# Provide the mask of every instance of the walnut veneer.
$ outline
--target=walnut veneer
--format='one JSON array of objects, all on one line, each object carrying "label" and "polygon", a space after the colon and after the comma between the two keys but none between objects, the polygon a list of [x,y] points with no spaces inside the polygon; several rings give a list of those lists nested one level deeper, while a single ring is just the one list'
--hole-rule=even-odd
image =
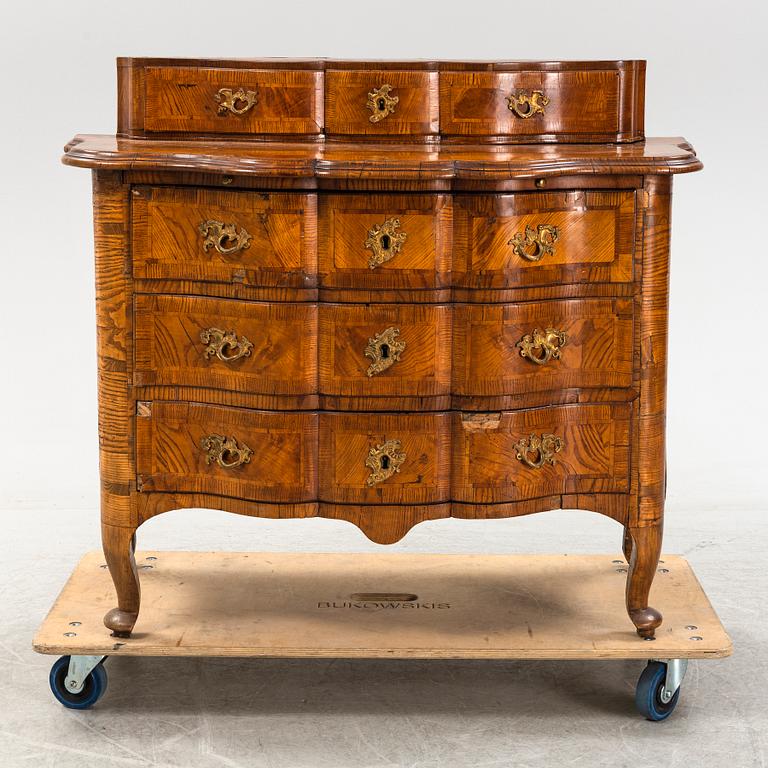
[{"label": "walnut veneer", "polygon": [[623,549],[628,561],[626,608],[640,635],[651,637],[662,618],[647,602],[661,547],[665,474],[664,435],[671,174],[702,167],[685,140],[643,138],[644,62],[377,62],[120,59],[118,63],[118,136],[77,136],[67,145],[64,163],[93,169],[99,363],[99,406],[103,545],[118,601],[104,622],[117,635],[129,635],[139,614],[140,586],[133,554],[136,528],[163,510],[202,506],[273,518],[321,516],[351,521],[377,543],[395,542],[420,521],[441,518],[497,518],[560,508],[588,509],[609,516],[624,527]]}]

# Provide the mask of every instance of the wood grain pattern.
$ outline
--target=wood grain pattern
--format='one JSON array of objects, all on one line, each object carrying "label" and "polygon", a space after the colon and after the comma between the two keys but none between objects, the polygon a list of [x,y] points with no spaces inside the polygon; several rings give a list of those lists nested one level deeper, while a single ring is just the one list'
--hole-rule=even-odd
[{"label": "wood grain pattern", "polygon": [[[633,303],[631,299],[587,299],[550,302],[486,305],[454,304],[453,363],[453,393],[463,397],[509,395],[576,388],[619,388],[633,386]],[[550,327],[566,333],[567,339],[560,349],[560,357],[539,366],[523,356],[517,345],[537,328],[543,330]]]},{"label": "wood grain pattern", "polygon": [[[619,493],[628,491],[630,466],[630,407],[626,404],[600,405],[573,405],[491,414],[453,414],[453,461],[452,498],[458,501],[472,503],[498,503],[553,495],[583,493]],[[556,463],[535,469],[526,466],[516,458],[515,442],[532,434],[553,433],[564,440],[562,451],[556,454]]]},{"label": "wood grain pattern", "polygon": [[[319,499],[324,502],[351,504],[417,505],[444,502],[450,500],[450,461],[451,439],[449,414],[321,413],[320,418],[320,470]],[[371,471],[365,464],[370,449],[383,444],[389,440],[399,440],[406,457],[398,473],[372,487],[366,485]]]},{"label": "wood grain pattern", "polygon": [[[132,190],[132,223],[133,269],[135,278],[149,280],[180,280],[266,286],[306,288],[312,286],[317,271],[316,240],[316,195],[224,191],[206,189],[137,187]],[[227,224],[235,224],[238,231],[245,229],[251,238],[249,247],[231,254],[222,254],[212,247],[205,249],[205,237],[198,227],[206,220],[218,220]]]},{"label": "wood grain pattern", "polygon": [[[460,287],[494,289],[564,283],[627,282],[633,280],[633,258],[635,215],[635,194],[628,191],[606,192],[565,191],[554,193],[456,197],[454,203],[453,283]],[[515,254],[509,241],[528,227],[535,229],[541,224],[558,227],[560,233],[553,252],[536,261],[530,261]]]},{"label": "wood grain pattern", "polygon": [[[322,195],[320,199],[319,246],[319,267],[321,284],[326,287],[362,290],[391,288],[402,289],[419,289],[447,287],[450,283],[452,223],[451,197],[440,195]],[[401,224],[398,232],[404,232],[407,237],[400,251],[389,260],[373,269],[368,265],[373,252],[365,245],[369,230],[391,218],[397,218]]]},{"label": "wood grain pattern", "polygon": [[101,486],[101,511],[103,552],[117,593],[117,606],[104,616],[104,624],[120,637],[130,633],[137,618],[140,606],[140,587],[133,555],[133,542],[138,522],[135,505],[134,443],[129,365],[133,335],[129,320],[131,287],[127,278],[128,270],[129,209],[128,190],[117,174],[98,172],[93,176],[97,338],[99,454]]},{"label": "wood grain pattern", "polygon": [[[526,72],[440,72],[440,115],[441,131],[447,135],[515,138],[522,141],[576,141],[604,136],[607,141],[617,140],[617,136],[631,140],[643,137],[629,132],[620,123],[619,101],[622,84],[619,71],[545,72],[533,70]],[[549,101],[543,112],[528,118],[520,118],[509,109],[507,97],[522,92],[529,94],[536,90],[541,91]]]},{"label": "wood grain pattern", "polygon": [[[391,135],[409,137],[425,134],[437,134],[439,130],[438,72],[397,70],[352,70],[330,69],[326,73],[326,133],[331,134],[354,135]],[[394,112],[377,122],[369,121],[373,113],[366,107],[369,92],[374,92],[385,83],[392,86],[391,95],[398,99]]]},{"label": "wood grain pattern", "polygon": [[[308,395],[316,393],[318,388],[317,348],[318,336],[318,309],[316,304],[306,303],[291,304],[246,302],[163,295],[137,295],[135,299],[135,355],[133,379],[134,385],[184,386],[234,390],[253,394]],[[205,354],[207,345],[201,339],[201,332],[211,327],[234,332],[238,339],[244,338],[253,345],[248,356],[227,362]]]},{"label": "wood grain pattern", "polygon": [[[318,416],[314,413],[289,413],[249,411],[208,405],[157,401],[152,404],[150,414],[136,417],[136,439],[138,483],[141,491],[180,492],[196,492],[288,503],[311,501],[317,499],[317,440]],[[222,468],[216,462],[206,463],[206,452],[201,447],[201,438],[212,433],[234,438],[240,445],[245,444],[253,453],[249,463],[232,469]]]},{"label": "wood grain pattern", "polygon": [[[425,397],[450,394],[451,362],[451,335],[452,307],[447,305],[344,305],[320,304],[319,372],[321,394],[339,397],[360,397],[377,399],[370,408],[385,410],[402,409],[404,397]],[[398,361],[378,374],[367,375],[373,360],[364,354],[370,339],[390,327],[396,327],[401,332],[397,340],[406,345]]]},{"label": "wood grain pattern", "polygon": [[[143,129],[151,133],[230,134],[321,134],[323,125],[323,73],[307,70],[243,69],[190,67],[145,67],[144,72]],[[257,94],[257,103],[244,114],[219,114],[215,96],[221,88],[252,90]]]}]

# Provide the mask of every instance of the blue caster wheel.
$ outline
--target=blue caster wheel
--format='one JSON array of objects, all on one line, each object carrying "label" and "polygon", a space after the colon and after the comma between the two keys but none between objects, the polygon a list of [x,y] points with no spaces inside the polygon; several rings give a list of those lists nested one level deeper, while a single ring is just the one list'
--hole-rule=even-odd
[{"label": "blue caster wheel", "polygon": [[90,708],[98,701],[107,689],[108,680],[107,673],[102,661],[93,668],[85,678],[81,689],[77,692],[68,689],[66,683],[70,665],[70,656],[63,656],[54,663],[50,671],[49,680],[50,686],[54,696],[61,704],[68,708],[81,710]]},{"label": "blue caster wheel", "polygon": [[670,696],[665,687],[667,676],[667,664],[660,661],[649,661],[647,666],[639,678],[636,689],[635,701],[638,711],[650,721],[661,721],[667,719],[675,709],[680,695],[680,687]]}]

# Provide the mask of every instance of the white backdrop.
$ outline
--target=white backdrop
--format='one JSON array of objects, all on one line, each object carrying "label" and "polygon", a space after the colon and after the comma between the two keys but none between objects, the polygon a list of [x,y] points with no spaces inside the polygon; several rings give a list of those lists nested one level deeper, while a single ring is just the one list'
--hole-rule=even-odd
[{"label": "white backdrop", "polygon": [[71,0],[6,5],[0,27],[1,236],[0,312],[0,510],[54,508],[85,513],[98,505],[93,270],[89,172],[60,166],[61,147],[75,132],[115,132],[115,56],[138,56],[558,59],[647,58],[646,134],[684,136],[695,145],[705,165],[705,172],[675,178],[669,382],[669,506],[682,510],[768,508],[765,457],[767,416],[764,306],[768,303],[768,276],[764,226],[768,118],[764,36],[768,23],[765,2],[720,3],[653,1],[636,4],[582,0],[511,2],[376,2],[325,3],[208,1],[111,3]]}]

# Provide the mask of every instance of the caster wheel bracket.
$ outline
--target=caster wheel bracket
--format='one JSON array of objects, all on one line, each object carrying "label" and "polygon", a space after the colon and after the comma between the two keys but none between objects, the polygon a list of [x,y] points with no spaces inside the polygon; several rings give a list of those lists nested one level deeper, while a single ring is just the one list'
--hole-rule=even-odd
[{"label": "caster wheel bracket", "polygon": [[688,659],[652,659],[649,661],[658,661],[664,664],[666,668],[665,682],[659,693],[660,700],[665,704],[670,702],[681,685],[687,670],[688,663]]},{"label": "caster wheel bracket", "polygon": [[76,694],[81,692],[89,675],[103,660],[107,658],[105,655],[95,655],[91,656],[85,655],[72,655],[69,662],[68,671],[64,684],[67,690],[71,693]]}]

